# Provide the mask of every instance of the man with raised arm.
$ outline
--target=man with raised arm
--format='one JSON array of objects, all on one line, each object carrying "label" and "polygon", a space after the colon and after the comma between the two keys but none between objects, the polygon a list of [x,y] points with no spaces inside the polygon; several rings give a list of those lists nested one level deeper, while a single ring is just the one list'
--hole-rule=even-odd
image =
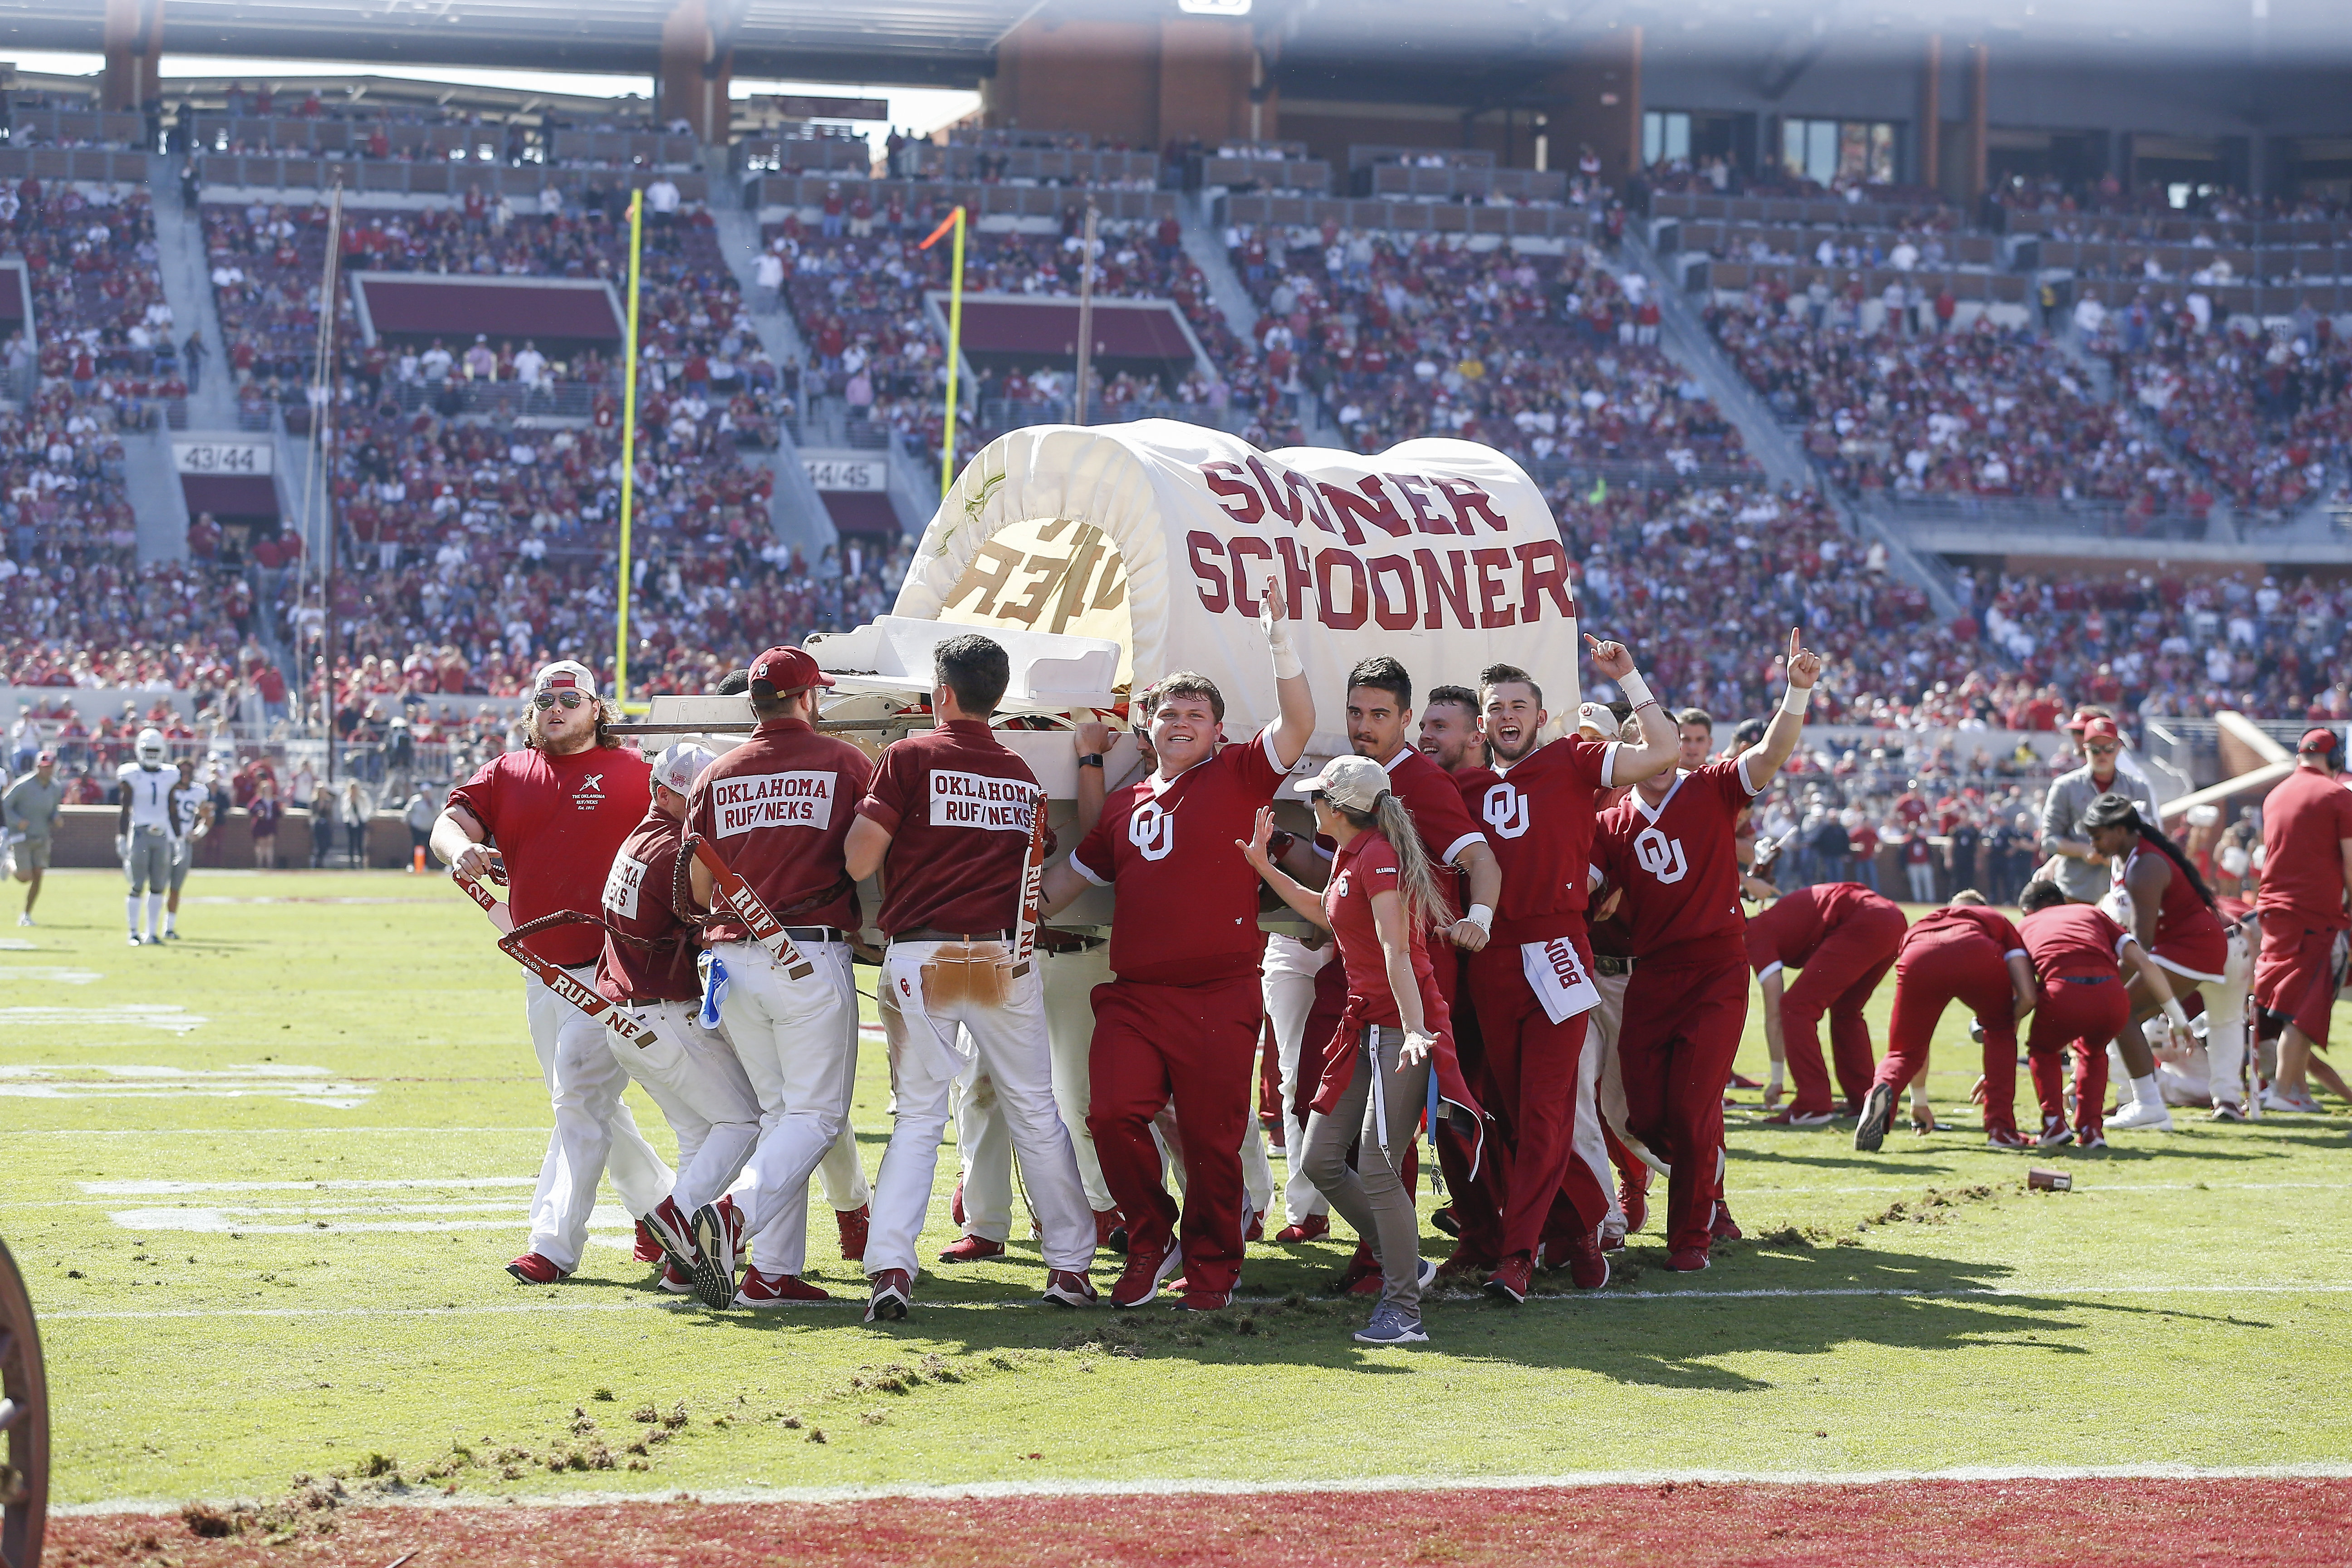
[{"label": "man with raised arm", "polygon": [[[1183,1309],[1212,1311],[1228,1304],[1244,1255],[1241,1149],[1256,1080],[1255,1064],[1261,1016],[1258,876],[1239,847],[1313,736],[1315,704],[1276,595],[1266,595],[1264,621],[1279,702],[1277,721],[1247,741],[1221,747],[1224,697],[1208,678],[1190,671],[1167,675],[1143,700],[1157,766],[1150,775],[1108,795],[1101,816],[1076,850],[1045,875],[1044,913],[1056,913],[1091,884],[1113,886],[1122,906],[1108,949],[1113,981],[1096,989],[1089,1121],[1106,1182],[1129,1226],[1128,1267],[1110,1295],[1114,1307],[1144,1306],[1181,1267],[1185,1276]],[[1172,1099],[1181,1129],[1185,1177],[1180,1246],[1177,1205],[1165,1190],[1151,1121]]]}]

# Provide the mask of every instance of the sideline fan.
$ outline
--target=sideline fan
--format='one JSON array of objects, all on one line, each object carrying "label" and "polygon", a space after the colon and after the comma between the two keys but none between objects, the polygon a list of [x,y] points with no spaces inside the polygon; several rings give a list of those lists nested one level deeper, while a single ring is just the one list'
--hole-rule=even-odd
[{"label": "sideline fan", "polygon": [[[2352,795],[2339,772],[2344,742],[2335,731],[2314,727],[2300,738],[2295,771],[2263,799],[2262,884],[2256,904],[2262,946],[2253,991],[2262,1035],[2278,1039],[2277,1072],[2263,1101],[2265,1110],[2315,1112],[2320,1109],[2305,1087],[2306,1072],[2318,1072],[2340,1099],[2352,1100],[2342,1079],[2313,1053],[2327,1045],[2329,1016],[2345,970],[2347,893],[2352,893]],[[2221,1101],[2216,1098],[2215,1119],[2223,1121]]]}]

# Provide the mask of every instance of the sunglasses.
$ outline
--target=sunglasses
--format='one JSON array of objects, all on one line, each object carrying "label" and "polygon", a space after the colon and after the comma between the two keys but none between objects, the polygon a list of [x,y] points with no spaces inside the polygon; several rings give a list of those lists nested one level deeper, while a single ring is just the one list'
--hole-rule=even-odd
[{"label": "sunglasses", "polygon": [[536,694],[533,700],[534,706],[542,712],[560,703],[567,710],[578,709],[585,701],[584,694],[575,690],[542,692]]},{"label": "sunglasses", "polygon": [[2085,749],[2088,753],[2094,755],[2116,755],[2119,751],[2119,747],[2114,744],[2092,744]]}]

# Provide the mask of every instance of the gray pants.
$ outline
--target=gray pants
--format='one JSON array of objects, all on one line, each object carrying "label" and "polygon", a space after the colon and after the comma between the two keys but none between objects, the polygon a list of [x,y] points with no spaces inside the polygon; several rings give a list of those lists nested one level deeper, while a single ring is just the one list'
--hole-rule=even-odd
[{"label": "gray pants", "polygon": [[134,827],[131,830],[125,868],[131,893],[150,892],[160,894],[166,890],[170,877],[173,841],[169,834],[159,828]]},{"label": "gray pants", "polygon": [[[1331,1113],[1312,1113],[1305,1132],[1304,1167],[1308,1179],[1357,1233],[1370,1244],[1383,1270],[1382,1302],[1418,1316],[1420,1292],[1419,1228],[1415,1206],[1395,1168],[1413,1137],[1426,1096],[1430,1062],[1404,1068],[1397,1062],[1404,1033],[1394,1027],[1366,1028],[1353,1043],[1357,1068]],[[1347,1165],[1348,1150],[1361,1139],[1355,1170]]]}]

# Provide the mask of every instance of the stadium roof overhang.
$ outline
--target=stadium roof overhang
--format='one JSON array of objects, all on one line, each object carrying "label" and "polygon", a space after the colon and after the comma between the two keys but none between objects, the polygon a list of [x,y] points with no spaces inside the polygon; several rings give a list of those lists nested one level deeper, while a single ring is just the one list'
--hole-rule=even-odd
[{"label": "stadium roof overhang", "polygon": [[[1953,47],[1982,40],[1997,50],[2125,64],[2200,57],[2218,65],[2300,64],[2352,57],[2342,0],[1251,0],[1247,22],[1278,58],[1283,77],[1349,83],[1346,97],[1496,104],[1532,89],[1545,68],[1581,45],[1639,26],[1650,57],[1801,57],[1814,40],[1883,45],[1889,55],[1908,57],[1931,32]],[[162,0],[166,54],[620,73],[654,71],[672,0]],[[971,85],[992,71],[996,44],[1024,21],[1176,18],[1181,0],[873,0],[850,7],[827,0],[704,0],[739,77],[907,85]],[[11,49],[100,49],[103,8],[89,0],[17,0],[0,22],[0,59]]]}]

